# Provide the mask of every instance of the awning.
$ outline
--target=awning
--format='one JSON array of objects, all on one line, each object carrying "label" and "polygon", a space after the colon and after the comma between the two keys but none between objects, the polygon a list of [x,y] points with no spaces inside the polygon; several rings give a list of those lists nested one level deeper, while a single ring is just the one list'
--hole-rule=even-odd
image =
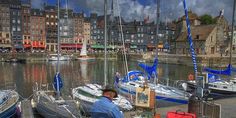
[{"label": "awning", "polygon": [[147,48],[157,48],[153,45],[147,45]]},{"label": "awning", "polygon": [[[102,45],[92,45],[91,48],[98,49],[103,49],[106,48]],[[112,49],[116,47],[114,46],[109,45],[108,47],[107,45],[107,49]]]},{"label": "awning", "polygon": [[158,45],[158,48],[162,48],[165,47],[161,44],[162,45]]},{"label": "awning", "polygon": [[138,47],[135,45],[131,45],[130,48],[132,49],[136,49]]},{"label": "awning", "polygon": [[92,45],[91,48],[102,49],[104,49],[104,46],[102,45]]},{"label": "awning", "polygon": [[61,48],[82,48],[82,45],[80,44],[61,44],[61,46],[60,44]]},{"label": "awning", "polygon": [[31,47],[31,44],[24,44],[24,48],[27,48]]},{"label": "awning", "polygon": [[19,49],[23,49],[24,48],[23,45],[19,44],[15,44],[14,47],[14,48]]},{"label": "awning", "polygon": [[10,48],[13,47],[9,44],[0,44],[0,47],[5,48]]}]

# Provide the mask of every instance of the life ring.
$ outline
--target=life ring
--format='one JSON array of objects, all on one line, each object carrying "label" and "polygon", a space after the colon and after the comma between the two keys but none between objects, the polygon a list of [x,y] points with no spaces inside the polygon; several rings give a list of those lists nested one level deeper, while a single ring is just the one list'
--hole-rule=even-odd
[{"label": "life ring", "polygon": [[188,76],[188,80],[194,80],[194,78],[193,74],[189,74]]}]

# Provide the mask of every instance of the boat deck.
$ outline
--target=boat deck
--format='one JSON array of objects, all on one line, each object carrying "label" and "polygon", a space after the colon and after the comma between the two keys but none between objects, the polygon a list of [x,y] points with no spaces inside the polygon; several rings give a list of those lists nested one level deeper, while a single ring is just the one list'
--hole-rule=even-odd
[{"label": "boat deck", "polygon": [[5,104],[4,102],[0,107],[0,113],[4,111],[6,109],[14,105],[14,103],[15,105],[19,98],[17,95],[14,95],[11,97],[6,101],[5,100]]}]

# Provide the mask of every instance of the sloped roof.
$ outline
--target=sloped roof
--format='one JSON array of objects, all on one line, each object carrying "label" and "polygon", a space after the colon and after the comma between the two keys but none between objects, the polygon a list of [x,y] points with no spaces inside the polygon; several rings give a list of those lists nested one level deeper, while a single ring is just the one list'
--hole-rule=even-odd
[{"label": "sloped roof", "polygon": [[[202,40],[206,40],[209,35],[213,30],[216,26],[217,25],[201,25],[199,26],[191,27],[192,40],[196,40],[194,41],[199,40],[199,41]],[[178,36],[176,41],[178,42],[179,41],[187,41],[187,31],[180,33],[180,35]],[[198,34],[199,38],[197,39],[196,37]]]}]

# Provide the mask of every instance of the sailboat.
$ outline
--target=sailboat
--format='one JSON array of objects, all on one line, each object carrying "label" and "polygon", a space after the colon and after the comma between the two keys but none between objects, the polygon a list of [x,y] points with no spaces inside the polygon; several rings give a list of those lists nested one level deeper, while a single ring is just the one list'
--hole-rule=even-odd
[{"label": "sailboat", "polygon": [[[190,96],[191,96],[191,94],[173,87],[164,85],[159,83],[156,84],[150,81],[150,80],[153,76],[153,72],[156,72],[157,64],[157,58],[156,58],[153,65],[149,67],[146,65],[142,64],[139,66],[143,67],[148,74],[145,74],[144,72],[137,70],[135,70],[129,71],[127,75],[120,79],[119,86],[119,91],[123,93],[124,94],[131,95],[135,95],[136,93],[136,89],[139,87],[144,87],[146,83],[148,87],[155,91],[156,94],[155,99],[157,100],[158,104],[159,107],[163,107],[176,105],[183,104],[187,104]],[[158,78],[153,78],[156,79]]]},{"label": "sailboat", "polygon": [[80,54],[80,55],[77,59],[82,61],[95,60],[95,58],[93,57],[88,56],[87,53],[87,39],[85,38],[83,42],[82,48]]},{"label": "sailboat", "polygon": [[[87,85],[77,87],[73,89],[72,88],[72,92],[73,98],[78,99],[80,101],[85,113],[89,114],[90,110],[92,106],[95,101],[99,100],[99,99],[102,95],[102,86],[98,84],[85,84]],[[114,104],[116,104],[120,109],[120,110],[124,111],[125,110],[129,110],[133,109],[133,107],[129,101],[124,97],[120,95],[118,95],[118,97],[113,99]],[[106,65],[107,60],[106,53],[106,33],[107,35],[106,26],[106,8],[105,11],[105,16],[104,14],[105,20],[105,31],[104,35],[105,39],[105,49],[104,72],[105,79],[104,80],[104,86],[106,86],[107,82],[106,74],[107,70]],[[105,0],[105,8],[107,4]]]},{"label": "sailboat", "polygon": [[[56,90],[48,90],[48,85],[42,87],[46,87],[43,90],[40,85],[40,90],[36,82],[36,86],[33,90],[34,95],[32,101],[33,107],[35,107],[38,112],[43,116],[46,118],[76,118],[81,117],[79,112],[79,108],[77,103],[73,100],[67,99],[69,100],[64,99],[61,95],[60,89],[61,90],[63,86],[63,84],[59,70],[59,48],[60,50],[59,43],[60,37],[59,26],[60,28],[59,21],[59,16],[58,19],[58,40],[57,65],[57,71],[54,77],[54,79],[53,88]],[[59,15],[60,17],[59,12],[60,1],[58,0],[58,17]]]},{"label": "sailboat", "polygon": [[[140,67],[143,68],[146,73],[143,72],[138,70],[132,70],[127,72],[127,75],[120,79],[119,86],[119,91],[123,93],[131,96],[136,94],[136,90],[138,87],[142,87],[146,86],[155,91],[155,98],[157,101],[159,107],[171,106],[174,105],[183,104],[187,104],[190,96],[191,96],[191,94],[173,87],[168,86],[158,83],[157,82],[157,77],[158,57],[158,48],[156,48],[156,55],[152,66],[149,66],[143,63],[139,64]],[[158,28],[159,30],[158,21],[156,24],[156,36],[158,36]],[[159,18],[159,10],[160,6],[157,6],[157,19],[161,19]],[[158,2],[157,5],[160,5],[160,1],[158,0],[159,4]],[[150,80],[152,79],[155,81],[154,82]],[[158,45],[158,40],[157,43]]]},{"label": "sailboat", "polygon": [[[232,45],[233,41],[234,33],[233,34],[232,32],[234,32],[234,17],[235,7],[236,1],[234,1],[233,14],[232,21],[231,38],[230,43],[230,50],[229,48],[230,54],[229,63],[226,69],[222,70],[217,70],[209,68],[204,68],[203,70],[206,75],[205,78],[205,82],[207,86],[208,84],[208,88],[210,91],[210,95],[214,95],[211,97],[218,96],[223,96],[227,95],[236,94],[236,78],[231,78],[232,74],[232,72],[236,72],[236,67],[235,69],[232,65]],[[194,80],[191,80],[187,81],[188,88],[193,89],[195,89],[197,86],[197,82]],[[231,79],[224,79],[219,76],[226,76]],[[223,16],[223,12],[222,10],[220,15]]]},{"label": "sailboat", "polygon": [[17,105],[19,98],[19,97],[18,93],[14,90],[0,90],[0,118],[9,118],[14,116],[17,111]]}]

